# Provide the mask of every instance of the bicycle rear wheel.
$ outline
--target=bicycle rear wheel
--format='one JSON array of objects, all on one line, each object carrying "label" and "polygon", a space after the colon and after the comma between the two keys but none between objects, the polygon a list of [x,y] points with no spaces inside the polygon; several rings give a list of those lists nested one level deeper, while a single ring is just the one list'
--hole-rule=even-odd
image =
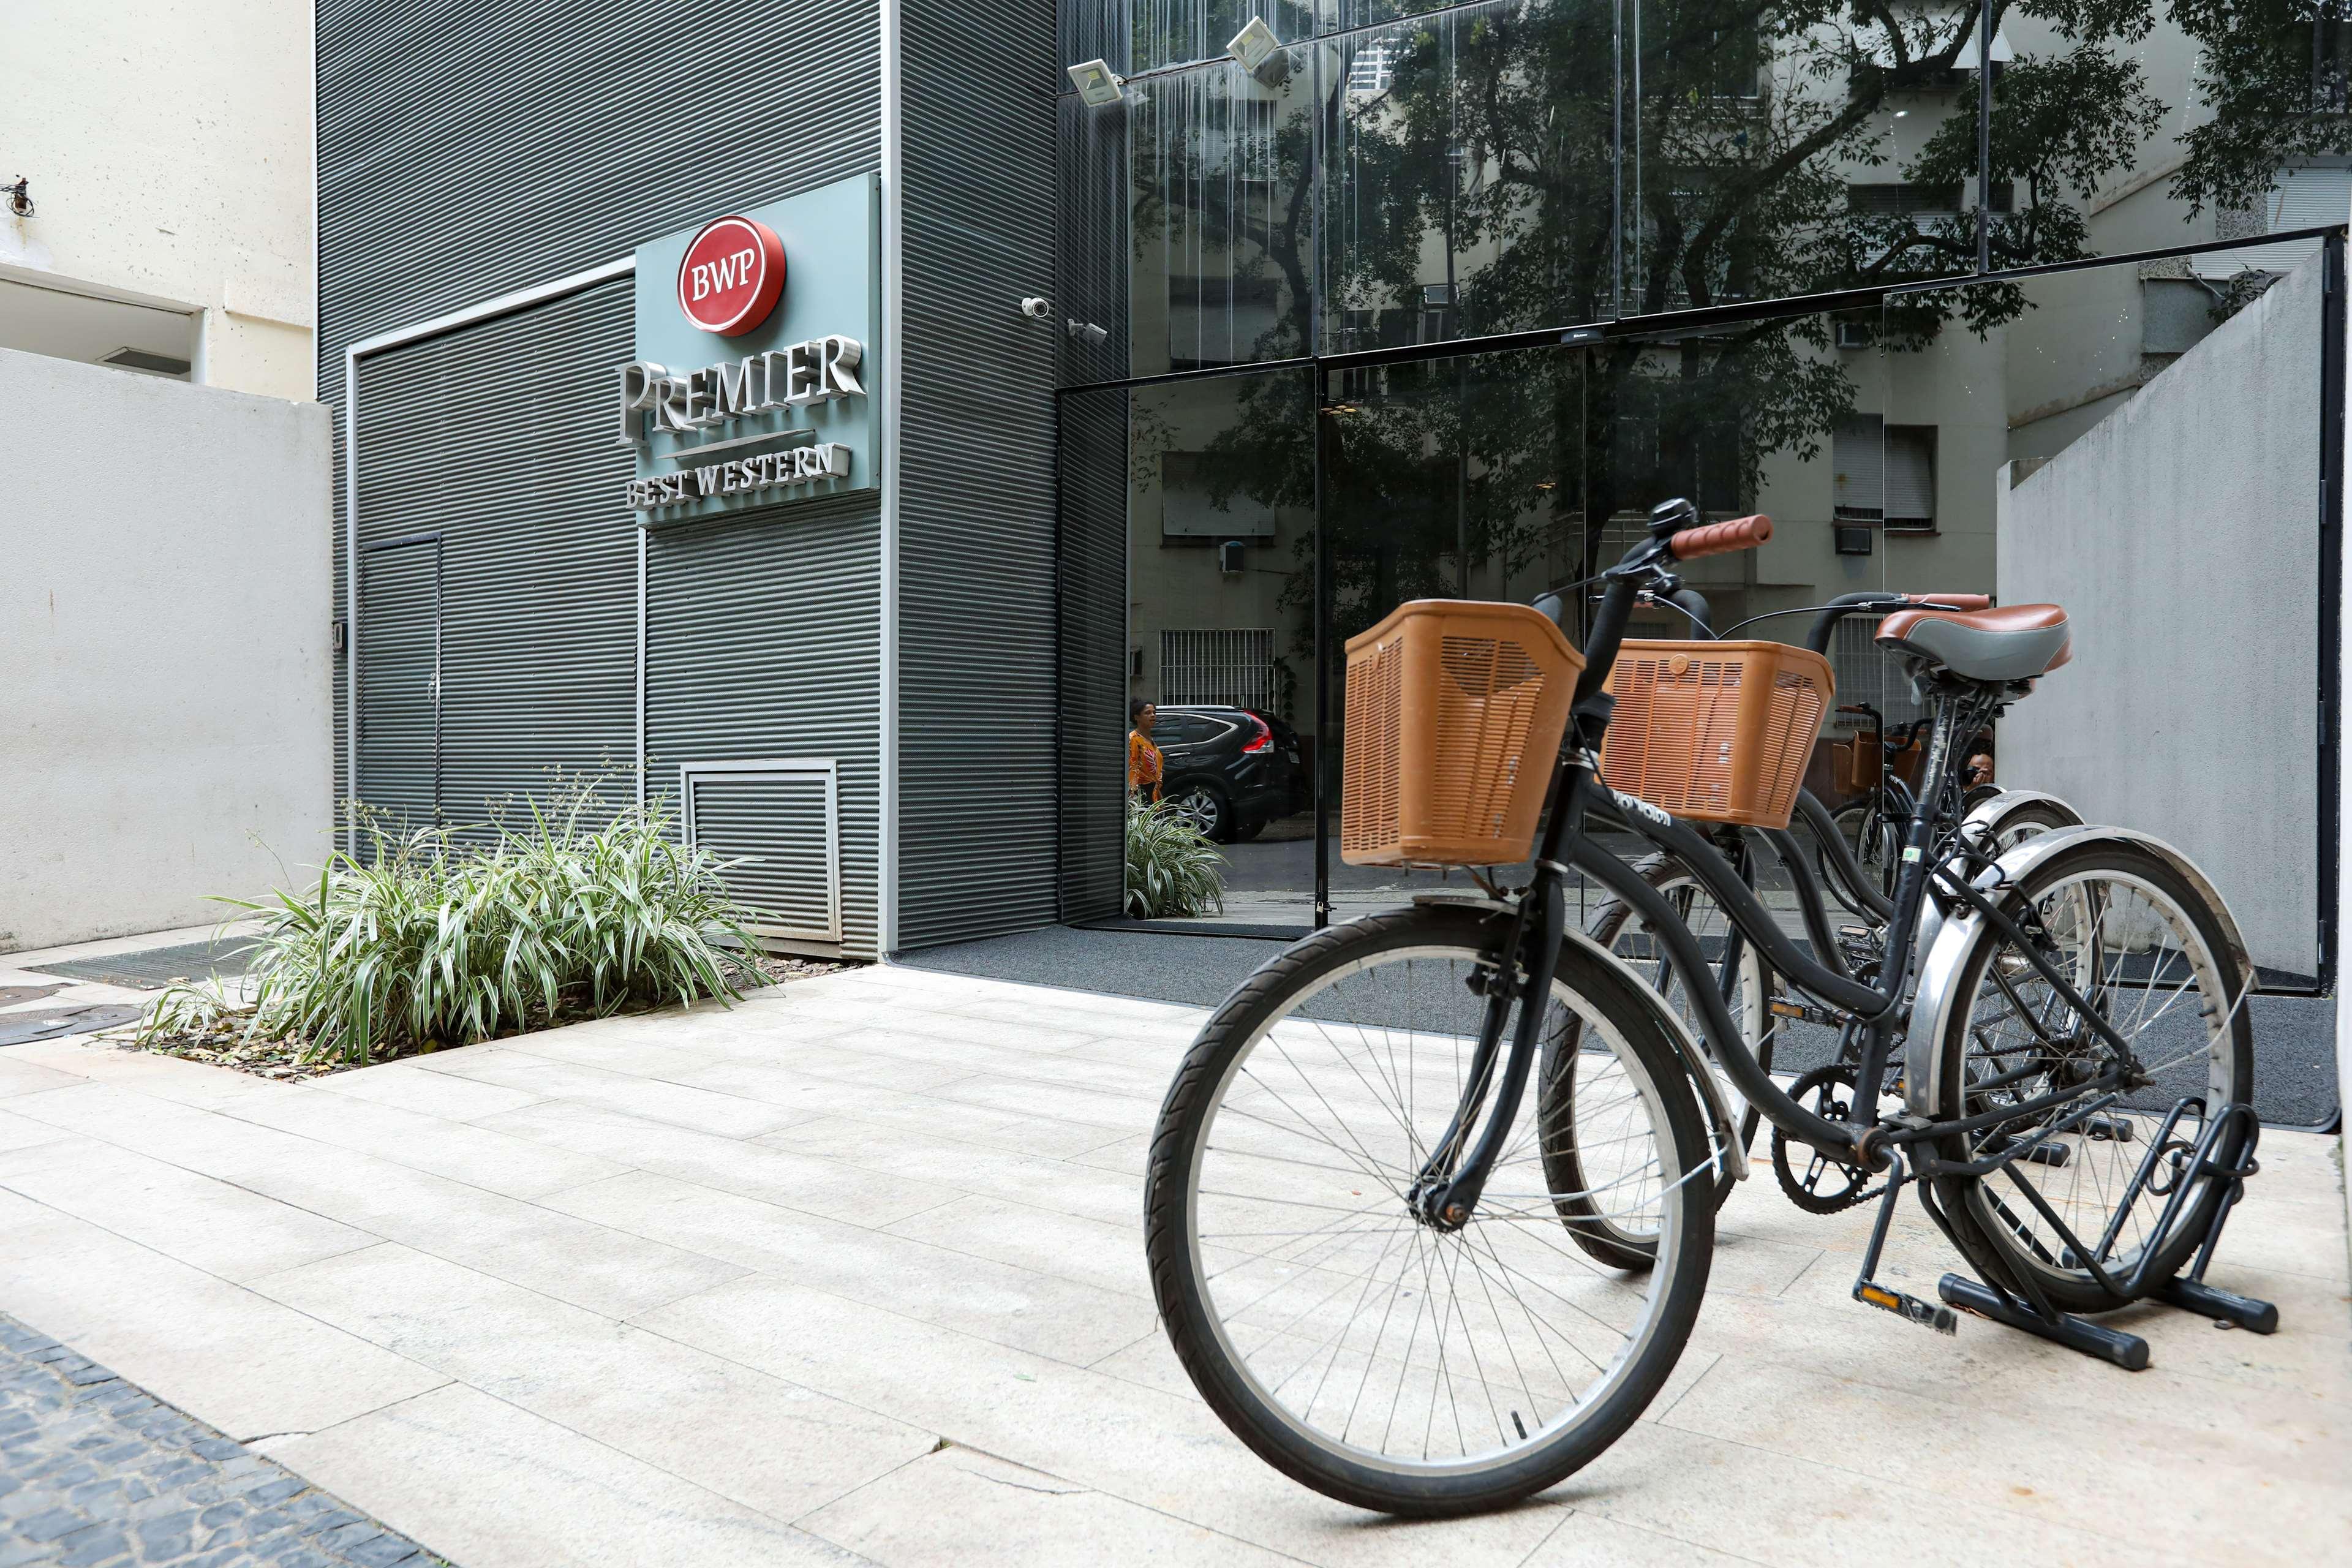
[{"label": "bicycle rear wheel", "polygon": [[[1704,1289],[1714,1235],[1708,1135],[1670,1045],[1633,984],[1592,953],[1570,947],[1548,989],[1545,1037],[1578,1018],[1589,1059],[1579,1121],[1589,1186],[1564,1194],[1545,1184],[1532,1088],[1470,1223],[1449,1232],[1416,1218],[1408,1190],[1455,1111],[1486,1002],[1475,984],[1496,973],[1511,920],[1475,909],[1433,906],[1352,921],[1300,942],[1246,982],[1210,1019],[1177,1072],[1156,1128],[1147,1178],[1147,1242],[1156,1298],[1173,1346],[1205,1401],[1259,1457],[1300,1482],[1353,1505],[1401,1514],[1444,1515],[1498,1506],[1553,1484],[1607,1448],[1654,1397],[1686,1342]],[[1652,1235],[1656,1262],[1631,1276],[1601,1266],[1569,1243],[1582,1205]]]},{"label": "bicycle rear wheel", "polygon": [[[1946,1210],[1990,1257],[1979,1264],[2030,1281],[2063,1310],[2098,1311],[2123,1304],[2086,1267],[2086,1258],[2117,1283],[2150,1256],[2147,1289],[2177,1272],[2200,1240],[2221,1186],[2201,1175],[2168,1227],[2159,1221],[2207,1116],[2252,1095],[2252,1024],[2241,1002],[2245,985],[2217,911],[2168,859],[2128,839],[2094,838],[2060,848],[2029,870],[2003,910],[2127,1044],[2147,1079],[2074,1127],[2096,1096],[2085,1087],[2114,1061],[2113,1049],[2026,959],[2023,949],[1981,924],[1960,959],[1932,1070],[1935,1099],[1920,1109],[1941,1119],[1981,1115],[2056,1095],[2056,1104],[1938,1141],[1942,1158],[1964,1163],[2025,1147],[2032,1153],[1984,1178],[1940,1176],[1934,1187]],[[2149,1165],[2150,1143],[2177,1103],[2191,1098],[2203,1104],[2176,1124]],[[2216,1155],[2232,1161],[2242,1135],[2232,1124]],[[2033,1201],[2037,1196],[2063,1225],[2063,1232]]]}]

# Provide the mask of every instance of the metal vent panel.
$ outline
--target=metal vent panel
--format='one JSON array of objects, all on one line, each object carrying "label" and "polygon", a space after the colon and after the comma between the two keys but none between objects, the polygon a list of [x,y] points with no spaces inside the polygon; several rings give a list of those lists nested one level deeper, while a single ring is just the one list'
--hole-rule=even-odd
[{"label": "metal vent panel", "polygon": [[751,934],[837,950],[843,941],[837,767],[830,759],[770,759],[684,767],[679,773],[687,840],[736,863],[724,873],[730,888],[754,913]]}]

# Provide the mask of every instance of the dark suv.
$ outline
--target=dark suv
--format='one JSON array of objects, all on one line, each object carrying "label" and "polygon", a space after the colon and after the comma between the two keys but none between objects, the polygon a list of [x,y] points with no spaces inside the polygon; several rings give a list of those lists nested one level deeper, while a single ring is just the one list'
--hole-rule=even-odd
[{"label": "dark suv", "polygon": [[1256,836],[1269,821],[1300,808],[1307,791],[1297,733],[1281,720],[1234,706],[1160,706],[1153,738],[1165,758],[1161,799],[1174,804],[1202,833],[1220,842],[1244,841]]}]

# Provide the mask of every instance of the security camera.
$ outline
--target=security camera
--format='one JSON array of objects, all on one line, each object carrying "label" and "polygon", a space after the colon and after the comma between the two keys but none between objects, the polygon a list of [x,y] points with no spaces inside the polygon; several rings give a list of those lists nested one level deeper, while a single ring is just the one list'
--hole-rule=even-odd
[{"label": "security camera", "polygon": [[1107,341],[1109,334],[1106,329],[1097,324],[1068,318],[1066,324],[1067,334],[1074,340],[1081,340],[1091,345],[1099,346]]},{"label": "security camera", "polygon": [[1043,297],[1024,297],[1019,303],[1019,310],[1024,317],[1034,320],[1048,320],[1052,312],[1049,301]]}]

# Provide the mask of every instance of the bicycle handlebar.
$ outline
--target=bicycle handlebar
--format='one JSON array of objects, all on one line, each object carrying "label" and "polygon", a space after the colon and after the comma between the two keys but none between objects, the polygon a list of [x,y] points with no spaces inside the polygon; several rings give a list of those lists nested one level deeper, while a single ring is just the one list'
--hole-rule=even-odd
[{"label": "bicycle handlebar", "polygon": [[1772,538],[1773,525],[1769,516],[1759,514],[1676,532],[1665,539],[1667,552],[1679,562],[1717,554],[1733,552],[1759,546]]}]

